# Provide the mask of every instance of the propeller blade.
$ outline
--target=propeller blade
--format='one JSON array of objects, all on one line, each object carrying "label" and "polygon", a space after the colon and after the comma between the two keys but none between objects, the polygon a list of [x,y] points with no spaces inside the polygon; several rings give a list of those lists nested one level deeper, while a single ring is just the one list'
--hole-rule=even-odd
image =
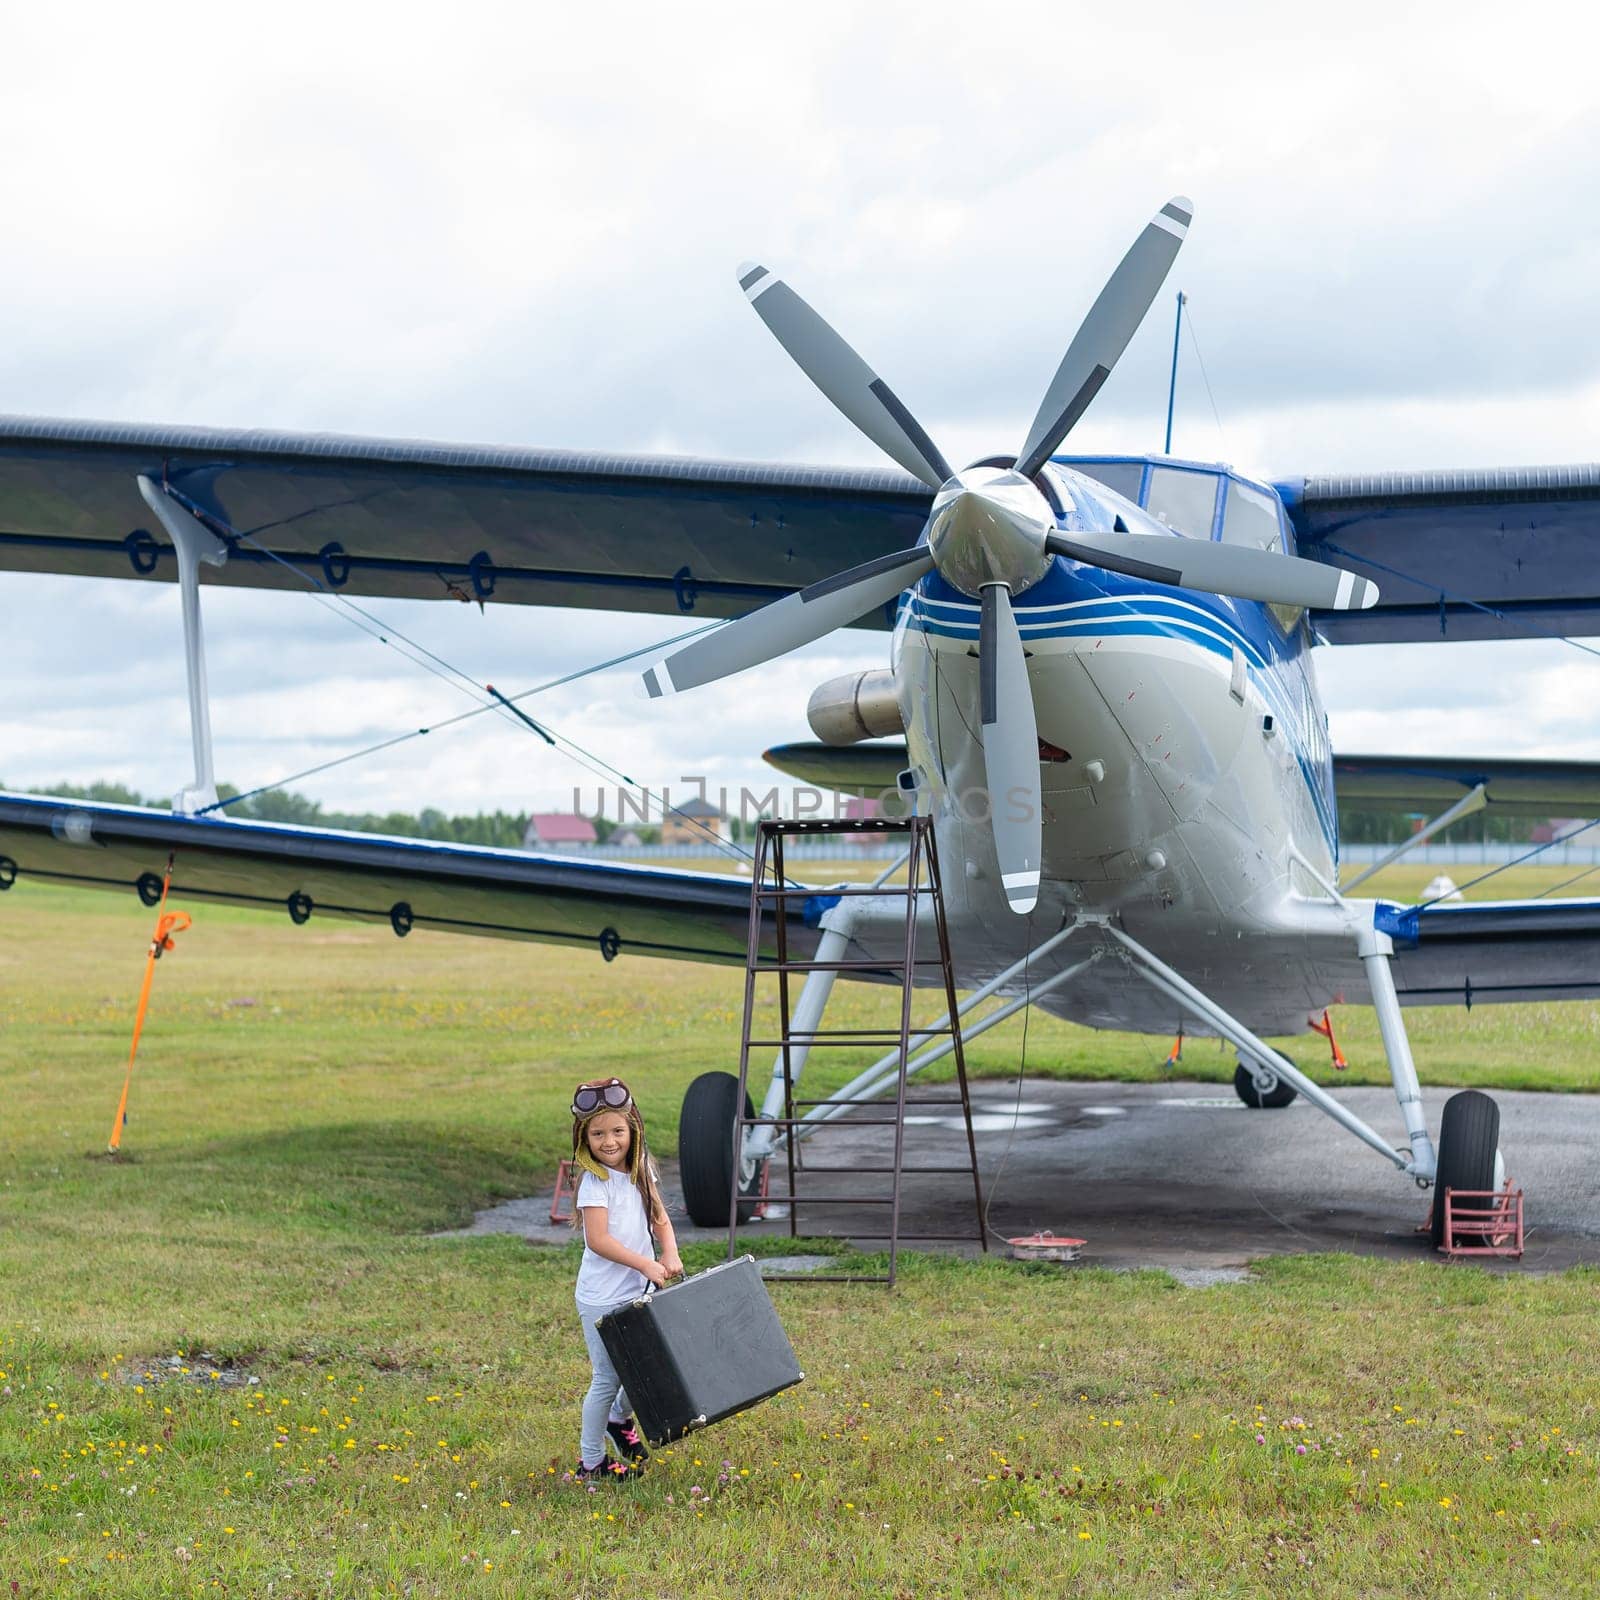
[{"label": "propeller blade", "polygon": [[1007,587],[992,583],[981,590],[980,633],[980,698],[983,744],[993,833],[1002,882],[1011,909],[1020,915],[1032,912],[1038,897],[1042,848],[1042,798],[1036,720],[1023,649]]},{"label": "propeller blade", "polygon": [[851,622],[893,599],[935,565],[925,545],[875,559],[803,589],[700,638],[658,661],[642,675],[645,696],[655,698],[691,689],[771,660]]},{"label": "propeller blade", "polygon": [[755,310],[786,351],[830,401],[870,439],[907,470],[936,490],[953,475],[951,467],[903,403],[835,330],[780,278],[758,263],[746,263],[739,269],[739,282]]},{"label": "propeller blade", "polygon": [[1018,458],[1016,471],[1032,478],[1049,458],[1097,394],[1147,312],[1174,261],[1192,219],[1193,203],[1182,196],[1171,199],[1144,229],[1107,282],[1072,341],[1041,404]]},{"label": "propeller blade", "polygon": [[1168,535],[1094,532],[1047,535],[1046,546],[1051,552],[1130,576],[1176,587],[1200,590],[1237,598],[1331,610],[1369,609],[1379,599],[1378,585],[1348,570],[1268,550]]}]

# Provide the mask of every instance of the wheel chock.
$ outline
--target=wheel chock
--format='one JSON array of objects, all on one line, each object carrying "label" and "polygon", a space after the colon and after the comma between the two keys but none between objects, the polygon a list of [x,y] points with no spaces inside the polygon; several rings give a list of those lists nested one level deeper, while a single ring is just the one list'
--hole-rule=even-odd
[{"label": "wheel chock", "polygon": [[1437,1248],[1447,1259],[1468,1259],[1489,1256],[1519,1258],[1524,1254],[1524,1194],[1520,1189],[1513,1191],[1508,1180],[1503,1190],[1470,1191],[1446,1188],[1436,1202],[1444,1205],[1443,1241]]},{"label": "wheel chock", "polygon": [[[555,1187],[549,1215],[552,1224],[574,1221],[575,1216],[574,1206],[577,1183],[574,1160],[564,1157],[558,1163]],[[563,1199],[569,1203],[563,1210]]]}]

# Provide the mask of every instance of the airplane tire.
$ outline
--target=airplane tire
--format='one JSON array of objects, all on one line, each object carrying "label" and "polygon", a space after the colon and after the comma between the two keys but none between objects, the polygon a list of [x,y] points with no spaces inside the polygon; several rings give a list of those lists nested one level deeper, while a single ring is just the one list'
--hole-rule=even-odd
[{"label": "airplane tire", "polygon": [[1291,1085],[1277,1077],[1270,1068],[1266,1069],[1271,1078],[1271,1087],[1264,1091],[1258,1085],[1255,1076],[1242,1061],[1236,1067],[1234,1082],[1236,1094],[1247,1107],[1253,1109],[1276,1109],[1286,1107],[1296,1099],[1298,1091]]},{"label": "airplane tire", "polygon": [[[727,1227],[732,1174],[734,1121],[739,1089],[737,1077],[724,1071],[702,1073],[689,1086],[680,1111],[679,1134],[680,1178],[689,1217],[695,1225],[707,1228]],[[760,1181],[759,1171],[744,1185],[738,1207],[738,1221],[747,1223],[755,1213]],[[752,1102],[745,1095],[745,1116],[754,1116]]]},{"label": "airplane tire", "polygon": [[1497,1102],[1481,1091],[1467,1090],[1451,1096],[1444,1106],[1441,1120],[1432,1219],[1432,1240],[1436,1248],[1444,1243],[1444,1189],[1479,1191],[1494,1189],[1500,1117]]}]

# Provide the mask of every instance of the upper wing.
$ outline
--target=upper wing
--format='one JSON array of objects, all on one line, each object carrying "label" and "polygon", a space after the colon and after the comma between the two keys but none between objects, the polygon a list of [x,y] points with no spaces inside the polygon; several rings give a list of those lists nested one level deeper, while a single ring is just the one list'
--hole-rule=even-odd
[{"label": "upper wing", "polygon": [[1337,800],[1343,804],[1362,804],[1381,809],[1446,809],[1482,783],[1491,809],[1505,815],[1548,817],[1600,817],[1600,762],[1460,757],[1335,755],[1333,760]]},{"label": "upper wing", "polygon": [[358,594],[469,599],[719,617],[738,615],[873,557],[916,544],[932,497],[924,485],[903,472],[757,464],[658,456],[626,456],[284,433],[0,417],[0,568],[96,576],[176,578],[176,554],[136,490],[139,474],[168,485],[230,545],[225,566],[201,569],[206,582],[293,589],[316,583]]},{"label": "upper wing", "polygon": [[1380,600],[1368,611],[1314,613],[1317,630],[1334,643],[1485,639],[1600,633],[1600,464],[1583,466],[1308,477],[1275,485],[1293,523],[1301,554],[1349,568],[1379,584]]},{"label": "upper wing", "polygon": [[[281,910],[297,923],[321,915],[388,924],[402,936],[414,927],[596,947],[609,959],[621,953],[744,965],[746,959],[750,898],[748,879],[283,825],[180,816],[145,809],[0,793],[0,889],[9,889],[19,877],[137,893],[153,907],[171,854],[171,895],[179,904],[199,899]],[[817,937],[814,924],[827,902],[795,899],[789,905],[788,944],[792,954],[810,956]],[[762,947],[770,952],[775,925],[768,914]]]}]

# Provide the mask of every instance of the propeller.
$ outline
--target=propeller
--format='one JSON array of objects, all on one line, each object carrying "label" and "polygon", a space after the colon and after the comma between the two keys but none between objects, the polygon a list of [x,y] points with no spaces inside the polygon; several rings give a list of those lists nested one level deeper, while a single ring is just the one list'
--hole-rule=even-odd
[{"label": "propeller", "polygon": [[697,639],[653,664],[643,675],[644,693],[657,697],[692,688],[777,658],[887,603],[931,570],[980,603],[979,665],[982,740],[991,825],[1003,886],[1012,910],[1026,915],[1038,900],[1042,850],[1042,801],[1036,718],[1013,600],[1047,573],[1056,554],[1150,581],[1283,604],[1345,609],[1372,605],[1377,587],[1357,575],[1278,553],[1181,538],[1113,531],[1060,533],[1052,507],[1034,479],[1102,387],[1161,287],[1193,218],[1192,202],[1175,196],[1151,219],[1111,276],[1069,345],[1033,420],[1015,468],[975,467],[956,472],[902,401],[822,316],[765,265],[747,262],[739,271],[739,284],[768,329],[827,399],[895,461],[935,491],[924,543],[851,568]]},{"label": "propeller", "polygon": [[739,270],[739,283],[757,313],[782,346],[822,393],[863,433],[903,467],[937,491],[953,475],[949,464],[901,401],[848,344],[820,315],[784,282],[763,265],[746,262]]},{"label": "propeller", "polygon": [[1270,550],[1192,539],[1114,531],[1048,535],[1045,545],[1051,552],[1115,572],[1163,584],[1272,603],[1336,610],[1366,609],[1375,604],[1380,594],[1376,584],[1352,572]]},{"label": "propeller", "polygon": [[981,721],[991,824],[1002,882],[1011,910],[1025,915],[1034,909],[1039,890],[1042,849],[1042,798],[1036,720],[1023,649],[1007,585],[993,582],[981,589],[979,670]]},{"label": "propeller", "polygon": [[935,566],[933,555],[925,545],[872,560],[803,589],[712,632],[655,663],[643,675],[644,691],[651,699],[690,689],[776,658],[848,624],[893,599]]},{"label": "propeller", "polygon": [[1098,392],[1153,302],[1184,240],[1193,215],[1193,203],[1181,195],[1168,201],[1145,227],[1106,284],[1073,339],[1040,406],[1018,458],[1017,471],[1029,479],[1039,471]]}]

